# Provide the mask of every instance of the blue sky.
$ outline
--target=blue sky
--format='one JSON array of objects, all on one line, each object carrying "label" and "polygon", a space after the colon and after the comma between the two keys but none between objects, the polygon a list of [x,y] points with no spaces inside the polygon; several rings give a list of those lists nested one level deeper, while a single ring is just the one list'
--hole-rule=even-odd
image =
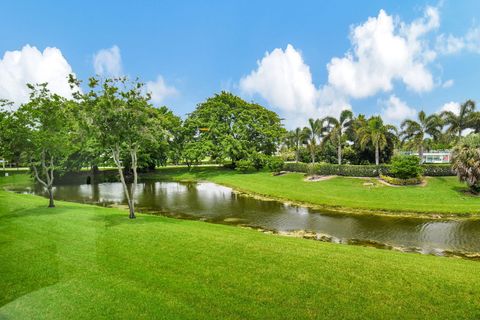
[{"label": "blue sky", "polygon": [[[280,113],[286,120],[287,126],[301,125],[307,118],[337,113],[344,107],[352,108],[355,113],[382,114],[393,124],[423,108],[430,113],[445,108],[455,108],[456,104],[469,98],[479,99],[480,57],[479,1],[458,1],[447,0],[440,2],[404,1],[198,1],[145,1],[141,2],[103,1],[64,2],[12,1],[3,3],[0,24],[0,59],[5,53],[19,51],[16,55],[0,60],[0,95],[22,102],[18,86],[23,81],[40,81],[44,78],[62,82],[63,74],[70,69],[84,79],[95,73],[94,58],[105,74],[126,74],[150,82],[150,88],[157,93],[154,103],[165,104],[182,116],[193,110],[196,104],[222,89],[230,90],[248,100],[254,100]],[[44,51],[47,47],[59,49],[48,60]],[[377,34],[380,45],[369,47],[370,40]],[[411,27],[414,23],[424,30],[414,36]],[[379,35],[376,30],[387,30],[390,22],[394,30]],[[362,56],[354,50],[365,45],[367,50]],[[389,44],[389,39],[400,45],[404,52]],[[352,41],[355,28],[360,32],[356,42]],[[24,50],[26,45],[37,48],[39,52]],[[57,83],[58,91],[62,93],[62,85]],[[378,57],[385,57],[385,61],[379,62]],[[110,50],[115,46],[119,52]]]}]

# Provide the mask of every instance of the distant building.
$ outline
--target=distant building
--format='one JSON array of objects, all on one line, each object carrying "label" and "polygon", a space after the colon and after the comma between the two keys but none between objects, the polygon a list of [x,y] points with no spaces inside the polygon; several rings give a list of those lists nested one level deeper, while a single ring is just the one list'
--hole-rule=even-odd
[{"label": "distant building", "polygon": [[[451,159],[451,151],[449,150],[430,150],[432,151],[424,152],[423,155],[422,163],[450,163]],[[418,152],[415,152],[406,151],[402,152],[399,152],[402,154],[419,156]]]}]

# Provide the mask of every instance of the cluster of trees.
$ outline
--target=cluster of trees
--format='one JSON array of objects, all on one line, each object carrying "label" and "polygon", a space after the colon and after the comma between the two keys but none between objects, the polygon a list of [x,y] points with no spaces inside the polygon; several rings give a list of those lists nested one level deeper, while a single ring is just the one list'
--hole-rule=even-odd
[{"label": "cluster of trees", "polygon": [[427,115],[423,110],[418,113],[417,119],[408,119],[402,122],[399,128],[385,123],[379,115],[368,118],[360,114],[356,118],[350,110],[343,110],[338,118],[328,117],[321,119],[309,119],[307,127],[293,129],[286,135],[282,148],[282,152],[287,159],[304,162],[313,162],[320,161],[340,164],[344,163],[361,164],[388,162],[393,154],[394,149],[401,150],[413,150],[418,151],[420,160],[426,150],[438,150],[451,149],[459,142],[462,135],[467,130],[480,133],[480,112],[476,111],[475,104],[471,99],[460,105],[459,114],[449,111]]},{"label": "cluster of trees", "polygon": [[50,207],[54,207],[53,188],[56,173],[60,171],[75,171],[88,167],[94,173],[101,166],[116,166],[128,204],[131,218],[135,218],[135,207],[134,200],[139,170],[151,169],[169,162],[177,164],[181,162],[191,165],[207,159],[217,162],[229,161],[234,164],[255,154],[270,155],[275,153],[285,131],[277,114],[257,104],[247,102],[227,92],[218,93],[201,104],[184,120],[174,114],[166,107],[155,108],[150,102],[150,95],[140,81],[123,78],[90,78],[86,84],[87,90],[81,90],[81,82],[71,75],[69,81],[72,91],[72,99],[67,99],[49,91],[47,84],[29,85],[31,99],[12,112],[12,102],[0,100],[0,154],[10,162],[27,165],[31,168],[36,180],[44,186],[50,195]]}]

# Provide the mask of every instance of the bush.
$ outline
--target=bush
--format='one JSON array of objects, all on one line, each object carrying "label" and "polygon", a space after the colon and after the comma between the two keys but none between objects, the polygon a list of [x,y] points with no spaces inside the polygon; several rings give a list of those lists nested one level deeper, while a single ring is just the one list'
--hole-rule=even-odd
[{"label": "bush", "polygon": [[419,176],[413,178],[403,179],[392,177],[380,174],[380,178],[383,180],[393,185],[416,185],[421,183],[422,181],[421,177]]},{"label": "bush", "polygon": [[321,163],[316,164],[296,163],[286,163],[284,167],[287,171],[297,172],[301,172],[309,174],[326,175],[352,176],[357,177],[378,177],[380,173],[387,174],[389,171],[389,165],[344,165]]},{"label": "bush", "polygon": [[274,172],[279,172],[283,170],[284,166],[284,162],[282,158],[278,157],[269,157],[266,159],[266,163],[265,166],[269,171]]},{"label": "bush", "polygon": [[412,155],[397,155],[392,158],[389,174],[396,178],[403,179],[407,179],[419,177],[423,174],[423,169],[420,163],[420,159],[416,156]]},{"label": "bush", "polygon": [[[284,170],[294,172],[300,172],[309,174],[328,175],[353,176],[358,177],[378,177],[380,173],[385,174],[390,174],[391,165],[383,164],[378,166],[372,165],[343,165],[320,163],[313,165],[312,164],[299,162],[299,163],[290,162],[284,164]],[[421,166],[424,170],[424,176],[454,176],[455,174],[452,169],[450,164],[424,164]]]},{"label": "bush", "polygon": [[240,160],[236,162],[236,165],[235,170],[240,172],[241,173],[246,173],[251,172],[255,170],[255,168],[251,160]]},{"label": "bush", "polygon": [[248,158],[252,165],[257,171],[263,168],[265,165],[267,161],[268,156],[264,155],[265,154],[255,152],[250,155],[249,158]]},{"label": "bush", "polygon": [[450,164],[423,164],[422,166],[424,170],[424,175],[427,176],[454,176],[456,175],[452,169],[452,165]]}]

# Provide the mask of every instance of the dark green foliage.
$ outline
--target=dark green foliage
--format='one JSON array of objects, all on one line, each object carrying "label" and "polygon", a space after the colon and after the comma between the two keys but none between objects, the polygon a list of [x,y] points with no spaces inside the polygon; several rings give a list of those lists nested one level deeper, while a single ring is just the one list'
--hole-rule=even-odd
[{"label": "dark green foliage", "polygon": [[236,165],[235,170],[241,173],[245,173],[252,172],[257,169],[254,166],[254,165],[251,160],[247,159],[245,160],[238,160],[236,163]]},{"label": "dark green foliage", "polygon": [[392,158],[390,169],[390,175],[396,178],[403,179],[407,179],[414,178],[418,177],[423,174],[423,169],[420,164],[420,160],[417,156],[411,155],[397,155]]},{"label": "dark green foliage", "polygon": [[[199,104],[196,109],[187,118],[184,125],[186,143],[190,149],[202,149],[204,155],[221,161],[229,159],[232,163],[249,158],[254,153],[259,153],[270,155],[274,153],[285,131],[277,114],[255,103],[249,103],[228,92],[222,92]],[[197,148],[198,144],[203,147]]]},{"label": "dark green foliage", "polygon": [[294,163],[286,163],[284,167],[286,171],[301,172],[310,174],[327,175],[351,176],[356,177],[377,177],[380,173],[387,174],[389,171],[389,165],[346,165],[330,164],[322,163],[318,164]]},{"label": "dark green foliage", "polygon": [[454,176],[455,174],[452,169],[452,168],[451,164],[423,164],[422,166],[424,170],[424,175],[427,176]]},{"label": "dark green foliage", "polygon": [[284,166],[284,162],[282,158],[273,156],[266,159],[266,164],[265,166],[269,171],[274,172],[279,172],[283,170]]}]

